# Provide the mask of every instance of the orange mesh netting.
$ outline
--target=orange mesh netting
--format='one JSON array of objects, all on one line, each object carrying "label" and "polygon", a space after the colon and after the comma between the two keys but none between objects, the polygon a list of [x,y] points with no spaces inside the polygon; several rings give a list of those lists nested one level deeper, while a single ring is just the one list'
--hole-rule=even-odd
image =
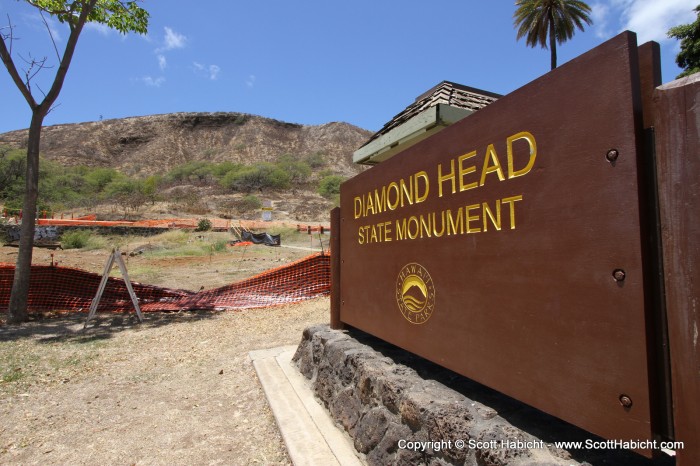
[{"label": "orange mesh netting", "polygon": [[[198,292],[164,288],[136,283],[132,283],[142,311],[215,310],[228,310],[269,306],[305,300],[330,293],[330,255],[318,253],[289,264],[270,270],[240,282],[215,289]],[[34,312],[88,309],[101,281],[100,275],[72,268],[32,265],[28,312]],[[127,311],[133,309],[124,280],[116,278],[109,278],[97,311]],[[14,272],[14,265],[0,263],[0,311],[7,311]]]},{"label": "orange mesh netting", "polygon": [[[167,219],[151,220],[129,221],[123,220],[119,221],[97,221],[96,216],[92,215],[71,219],[37,219],[37,225],[56,226],[113,227],[118,226],[160,228],[190,228],[195,229],[198,225],[199,219]],[[230,220],[213,218],[209,219],[213,229],[227,230],[231,225]]]}]

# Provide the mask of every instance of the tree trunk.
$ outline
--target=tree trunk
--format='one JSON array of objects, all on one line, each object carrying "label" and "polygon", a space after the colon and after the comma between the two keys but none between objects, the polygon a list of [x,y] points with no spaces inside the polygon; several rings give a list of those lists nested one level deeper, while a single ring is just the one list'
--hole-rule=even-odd
[{"label": "tree trunk", "polygon": [[8,323],[20,323],[26,321],[28,316],[27,310],[31,267],[35,228],[35,221],[37,209],[39,170],[39,156],[41,132],[45,111],[41,107],[33,109],[28,139],[26,177],[26,188],[23,206],[23,213],[20,231],[20,241],[8,311]]},{"label": "tree trunk", "polygon": [[551,70],[554,70],[557,66],[556,36],[555,29],[554,18],[552,13],[550,12],[549,34],[549,38],[551,54]]}]

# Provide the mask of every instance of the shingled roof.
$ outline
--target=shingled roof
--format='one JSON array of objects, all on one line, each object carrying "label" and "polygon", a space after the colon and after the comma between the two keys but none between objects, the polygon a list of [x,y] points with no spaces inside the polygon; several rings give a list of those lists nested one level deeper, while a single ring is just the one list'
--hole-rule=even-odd
[{"label": "shingled roof", "polygon": [[[414,102],[388,122],[364,144],[355,152],[354,161],[358,163],[374,164],[389,157],[448,125],[482,108],[498,99],[500,95],[448,81],[444,81],[417,97]],[[417,131],[406,130],[402,132],[398,129],[412,120],[421,120]],[[435,110],[428,118],[416,118],[422,115],[426,115],[426,110]],[[384,155],[377,159],[378,154]],[[443,116],[440,115],[441,108]]]}]

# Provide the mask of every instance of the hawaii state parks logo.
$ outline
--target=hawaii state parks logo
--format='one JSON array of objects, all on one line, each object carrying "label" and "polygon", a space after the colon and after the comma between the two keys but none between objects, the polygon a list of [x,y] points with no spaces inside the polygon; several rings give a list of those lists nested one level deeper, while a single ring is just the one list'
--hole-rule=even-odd
[{"label": "hawaii state parks logo", "polygon": [[398,275],[396,283],[396,300],[400,311],[406,320],[413,324],[421,324],[426,322],[431,316],[434,311],[435,299],[435,290],[432,278],[426,269],[421,265],[417,263],[409,263],[402,268]]}]

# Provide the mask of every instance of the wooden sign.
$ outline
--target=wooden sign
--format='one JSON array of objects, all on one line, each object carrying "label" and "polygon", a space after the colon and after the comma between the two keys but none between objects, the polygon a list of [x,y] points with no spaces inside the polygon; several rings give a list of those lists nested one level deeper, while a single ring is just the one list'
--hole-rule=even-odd
[{"label": "wooden sign", "polygon": [[336,292],[342,322],[365,331],[610,440],[644,440],[652,438],[647,347],[647,304],[644,214],[640,214],[641,99],[636,36],[628,31],[341,185],[339,288]]}]

